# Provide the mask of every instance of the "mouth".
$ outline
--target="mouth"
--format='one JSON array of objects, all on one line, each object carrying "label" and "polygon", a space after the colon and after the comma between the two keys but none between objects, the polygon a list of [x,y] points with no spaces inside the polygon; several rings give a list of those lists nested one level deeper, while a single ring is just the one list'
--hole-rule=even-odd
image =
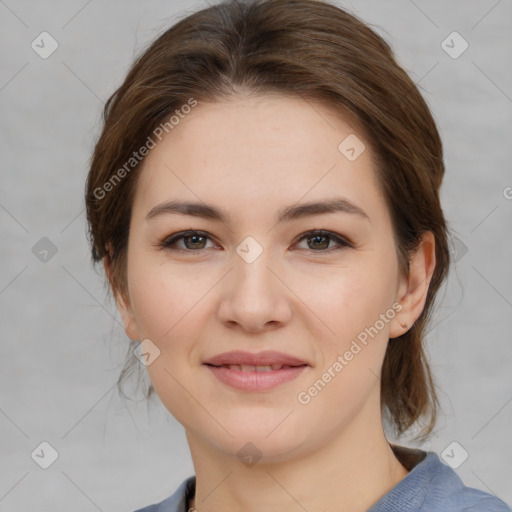
[{"label": "mouth", "polygon": [[308,366],[307,364],[299,365],[284,365],[280,364],[264,365],[257,365],[259,366],[251,365],[229,364],[217,365],[213,365],[209,363],[205,363],[206,365],[211,366],[218,368],[226,368],[230,370],[233,370],[245,372],[267,372],[300,367],[304,366]]},{"label": "mouth", "polygon": [[254,354],[248,352],[234,351],[232,352],[224,353],[209,359],[203,364],[221,383],[235,389],[243,391],[258,392],[269,390],[295,379],[310,366],[308,363],[288,354],[271,351],[267,351]]},{"label": "mouth", "polygon": [[245,368],[248,371],[267,371],[278,370],[284,367],[292,367],[308,365],[307,362],[289,354],[275,351],[262,351],[257,353],[253,353],[245,351],[232,351],[219,354],[204,361],[203,364],[219,367],[230,366],[239,366],[238,370]]}]

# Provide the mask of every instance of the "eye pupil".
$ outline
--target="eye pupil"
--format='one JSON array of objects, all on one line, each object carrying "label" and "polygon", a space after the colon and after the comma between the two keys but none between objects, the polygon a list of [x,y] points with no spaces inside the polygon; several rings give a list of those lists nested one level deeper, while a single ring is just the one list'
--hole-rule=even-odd
[{"label": "eye pupil", "polygon": [[314,244],[323,239],[324,241],[327,240],[327,243],[324,242],[321,246],[317,245],[314,246],[317,248],[321,248],[319,249],[327,248],[329,244],[329,237],[324,235],[313,235],[315,236],[311,237],[310,238],[315,241]]},{"label": "eye pupil", "polygon": [[[194,247],[194,248],[198,248],[194,246],[196,246],[197,243],[201,244],[202,243],[197,241],[202,239],[203,243],[204,243],[205,238],[204,236],[196,235],[191,235],[183,238],[187,241],[189,240],[193,240],[192,244]],[[186,244],[187,246],[190,244]]]}]

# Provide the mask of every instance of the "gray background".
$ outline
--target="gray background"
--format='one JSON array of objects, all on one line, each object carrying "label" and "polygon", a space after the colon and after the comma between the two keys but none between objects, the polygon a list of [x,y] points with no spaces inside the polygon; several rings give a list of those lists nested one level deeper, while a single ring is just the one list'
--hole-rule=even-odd
[{"label": "gray background", "polygon": [[[175,20],[207,3],[176,1],[41,1],[0,0],[0,62],[1,154],[0,211],[1,240],[0,281],[0,512],[18,512],[32,510],[129,511],[167,497],[193,470],[182,428],[157,401],[148,411],[144,403],[125,402],[114,386],[126,351],[126,338],[113,303],[107,298],[100,270],[91,266],[86,238],[83,192],[89,156],[99,129],[100,111],[105,100],[119,85],[135,55]],[[440,453],[455,440],[470,454],[457,471],[466,484],[491,492],[512,504],[511,456],[512,387],[510,365],[512,353],[512,202],[505,193],[512,184],[511,162],[512,90],[512,1],[504,0],[440,1],[371,1],[339,2],[370,23],[394,47],[399,60],[421,88],[437,120],[445,145],[447,172],[441,198],[459,251],[428,338],[428,347],[444,410],[433,439],[422,446]],[[29,455],[44,440],[56,449],[60,457],[47,469],[40,468]],[[470,44],[468,50],[455,60],[444,51],[440,43],[455,30]],[[48,59],[42,59],[30,46],[42,31],[48,31],[60,46]],[[33,247],[43,237],[50,239],[58,251],[44,263],[33,253]]]}]

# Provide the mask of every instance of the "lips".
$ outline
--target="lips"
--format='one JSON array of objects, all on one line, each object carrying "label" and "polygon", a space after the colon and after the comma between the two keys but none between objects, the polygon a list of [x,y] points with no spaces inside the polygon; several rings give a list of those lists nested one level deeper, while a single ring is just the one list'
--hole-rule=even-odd
[{"label": "lips", "polygon": [[268,392],[273,389],[297,378],[308,368],[309,364],[293,356],[278,352],[268,351],[255,354],[247,352],[236,351],[220,354],[202,363],[219,381],[233,389],[246,392]]},{"label": "lips", "polygon": [[211,373],[215,377],[224,384],[239,391],[250,392],[263,392],[272,390],[277,387],[298,378],[310,365],[306,362],[296,357],[284,353],[272,351],[264,351],[255,354],[243,351],[233,351],[231,352],[223,353],[208,359],[203,364]]},{"label": "lips", "polygon": [[214,365],[218,367],[224,367],[233,370],[248,372],[253,371],[261,372],[265,372],[279,370],[285,368],[291,368],[294,366],[288,365],[275,364],[271,365],[257,365],[259,366],[251,365],[239,365],[231,364],[229,365],[225,364],[220,366]]},{"label": "lips", "polygon": [[308,363],[294,356],[279,352],[273,351],[265,351],[257,353],[253,353],[242,351],[230,351],[210,358],[203,363],[211,366],[222,367],[227,367],[233,370],[246,371],[261,371],[261,372],[278,370],[286,368],[301,366],[309,366]]}]

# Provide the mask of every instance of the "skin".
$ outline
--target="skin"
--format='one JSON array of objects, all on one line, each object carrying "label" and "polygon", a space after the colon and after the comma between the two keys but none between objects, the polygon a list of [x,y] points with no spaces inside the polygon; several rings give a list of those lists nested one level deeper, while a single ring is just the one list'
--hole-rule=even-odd
[{"label": "skin", "polygon": [[[196,473],[196,495],[190,505],[200,512],[301,510],[364,511],[408,474],[391,450],[383,430],[380,407],[380,372],[387,344],[407,330],[422,312],[435,263],[434,237],[427,232],[417,252],[411,255],[410,276],[400,275],[389,213],[377,187],[370,144],[340,114],[319,103],[275,95],[251,96],[240,94],[221,103],[201,103],[146,156],[134,200],[128,246],[127,295],[116,297],[128,337],[137,340],[151,339],[161,353],[146,369],[163,404],[185,429]],[[311,365],[297,378],[266,392],[236,391],[217,380],[201,361],[229,350],[278,350],[298,357]],[[308,389],[350,346],[355,337],[396,303],[402,308],[306,406],[297,400],[298,393]],[[277,211],[286,206],[343,196],[364,210],[369,219],[346,213],[319,214],[277,225]],[[180,214],[163,214],[146,222],[145,215],[155,206],[170,199],[204,202],[225,210],[230,219],[227,223]],[[179,252],[158,246],[171,235],[189,229],[205,230],[211,238],[177,241]],[[352,163],[337,149],[341,141],[354,132],[367,147]],[[250,264],[235,251],[246,236],[252,236],[264,251]],[[333,239],[298,238],[312,229],[326,229],[350,241],[352,246],[342,246]],[[248,441],[256,446],[262,458],[249,468],[236,455]]]}]

